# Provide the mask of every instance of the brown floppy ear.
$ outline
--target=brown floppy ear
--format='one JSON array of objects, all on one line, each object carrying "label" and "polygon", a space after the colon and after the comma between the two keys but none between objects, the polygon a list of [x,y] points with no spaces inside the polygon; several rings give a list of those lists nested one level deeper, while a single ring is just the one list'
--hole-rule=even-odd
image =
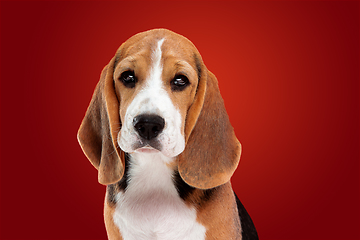
[{"label": "brown floppy ear", "polygon": [[117,182],[122,178],[124,171],[124,154],[120,149],[117,143],[117,135],[121,128],[121,123],[119,113],[119,101],[116,95],[113,81],[114,57],[107,66],[103,70],[99,81],[96,87],[91,101],[84,118],[78,131],[78,140],[83,151],[90,161],[98,171],[98,179],[99,183],[106,185]]},{"label": "brown floppy ear", "polygon": [[241,151],[241,146],[235,135],[234,131],[230,123],[218,86],[216,77],[202,65],[204,70],[202,72],[194,102],[190,108],[186,120],[185,130],[186,146],[184,152],[179,155],[179,161],[178,170],[183,180],[188,184],[196,188],[205,189],[213,188],[229,181],[239,163]]}]

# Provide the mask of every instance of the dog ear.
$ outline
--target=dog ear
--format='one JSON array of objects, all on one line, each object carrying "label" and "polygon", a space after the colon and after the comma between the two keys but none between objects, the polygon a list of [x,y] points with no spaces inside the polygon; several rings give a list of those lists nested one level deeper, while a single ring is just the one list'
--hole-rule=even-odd
[{"label": "dog ear", "polygon": [[196,188],[205,189],[213,188],[229,181],[239,163],[241,151],[241,145],[235,135],[233,128],[230,123],[219,89],[216,77],[202,64],[201,76],[199,80],[197,91],[193,104],[189,109],[186,120],[185,131],[186,146],[184,151],[179,156],[179,161],[178,170],[183,180],[188,184]]},{"label": "dog ear", "polygon": [[117,136],[121,128],[121,124],[119,112],[120,103],[115,92],[113,78],[114,64],[115,58],[113,58],[108,65],[104,67],[99,81],[96,87],[89,106],[78,132],[78,140],[83,151],[95,168],[98,169],[98,179],[99,183],[106,185],[118,182],[122,177],[124,173],[124,154],[120,149],[117,143]]}]

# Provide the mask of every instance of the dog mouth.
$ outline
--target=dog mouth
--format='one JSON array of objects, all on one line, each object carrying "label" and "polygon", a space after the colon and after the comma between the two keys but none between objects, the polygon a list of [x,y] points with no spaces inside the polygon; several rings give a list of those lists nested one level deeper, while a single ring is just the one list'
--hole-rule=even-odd
[{"label": "dog mouth", "polygon": [[143,146],[145,147],[138,148],[134,151],[136,152],[143,153],[157,153],[160,151],[156,149],[149,146]]},{"label": "dog mouth", "polygon": [[134,148],[136,152],[146,153],[150,153],[161,152],[162,148],[160,142],[156,140],[152,140],[150,141],[140,141],[135,144],[134,144],[133,148]]}]

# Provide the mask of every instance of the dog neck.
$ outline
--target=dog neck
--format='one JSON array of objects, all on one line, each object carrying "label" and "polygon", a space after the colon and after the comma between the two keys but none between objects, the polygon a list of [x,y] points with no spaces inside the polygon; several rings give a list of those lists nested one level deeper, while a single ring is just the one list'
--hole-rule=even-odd
[{"label": "dog neck", "polygon": [[197,216],[195,208],[188,206],[179,195],[176,183],[177,173],[173,163],[176,159],[169,158],[160,153],[135,153],[129,154],[128,160],[127,183],[125,190],[118,193],[116,208],[114,215],[114,222],[119,228],[124,239],[142,239],[141,236],[149,236],[145,239],[204,239],[206,229],[196,221]]},{"label": "dog neck", "polygon": [[173,164],[176,159],[167,157],[160,152],[150,153],[141,153],[135,152],[130,155],[129,160],[128,185],[127,192],[129,191],[129,195],[132,191],[136,191],[135,196],[139,196],[137,191],[141,191],[141,194],[146,195],[146,194],[153,195],[154,192],[160,194],[176,196],[177,195],[177,191],[173,182],[174,172]]}]

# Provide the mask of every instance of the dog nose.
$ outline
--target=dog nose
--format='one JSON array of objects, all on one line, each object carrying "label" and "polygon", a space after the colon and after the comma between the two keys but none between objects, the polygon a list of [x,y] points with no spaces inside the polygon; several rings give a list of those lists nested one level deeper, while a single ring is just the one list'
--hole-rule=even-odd
[{"label": "dog nose", "polygon": [[147,140],[150,140],[156,137],[161,133],[164,128],[165,124],[165,120],[161,117],[157,115],[155,115],[143,114],[143,115],[136,116],[133,121],[134,127],[140,136],[141,137]]}]

